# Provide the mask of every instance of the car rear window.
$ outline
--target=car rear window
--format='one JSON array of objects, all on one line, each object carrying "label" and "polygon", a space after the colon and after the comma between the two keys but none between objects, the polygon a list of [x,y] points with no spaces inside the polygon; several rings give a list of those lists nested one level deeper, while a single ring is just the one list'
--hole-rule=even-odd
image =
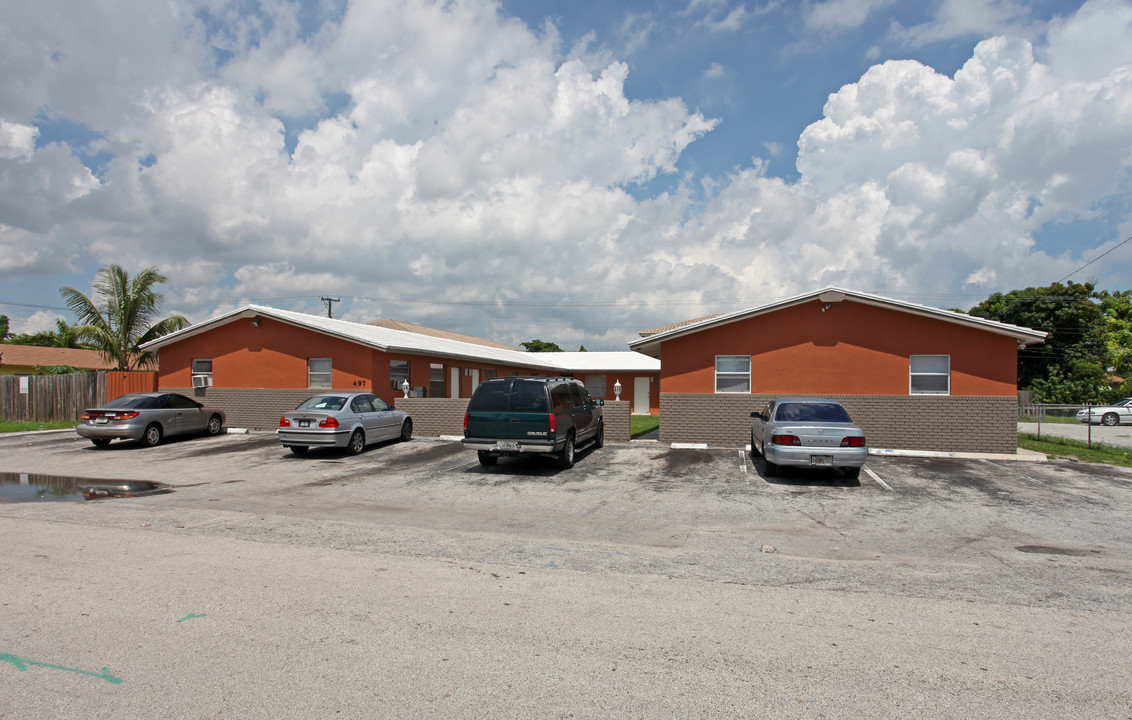
[{"label": "car rear window", "polygon": [[470,400],[468,408],[468,412],[548,412],[545,384],[537,381],[516,380],[499,382],[485,382],[478,387]]},{"label": "car rear window", "polygon": [[106,403],[103,407],[117,409],[151,409],[158,406],[158,401],[163,400],[161,397],[145,396],[130,396],[128,395],[117,398]]},{"label": "car rear window", "polygon": [[848,414],[842,406],[828,403],[784,403],[779,405],[776,416],[778,421],[827,422],[851,422]]},{"label": "car rear window", "polygon": [[321,410],[334,411],[341,410],[345,404],[346,398],[341,396],[316,396],[308,399],[298,406],[297,410]]}]

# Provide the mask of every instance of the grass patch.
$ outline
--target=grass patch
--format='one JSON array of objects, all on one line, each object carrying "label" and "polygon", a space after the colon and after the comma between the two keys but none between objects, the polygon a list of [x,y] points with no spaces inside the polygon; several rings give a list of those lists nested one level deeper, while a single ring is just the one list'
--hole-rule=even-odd
[{"label": "grass patch", "polygon": [[1093,463],[1132,467],[1132,450],[1101,444],[1094,442],[1090,448],[1086,442],[1062,438],[1045,436],[1039,439],[1037,435],[1028,433],[1018,433],[1018,447],[1046,454],[1052,458],[1061,458]]},{"label": "grass patch", "polygon": [[[1043,415],[1040,420],[1041,424],[1084,424],[1077,421],[1076,416]],[[1028,416],[1019,416],[1019,422],[1035,423],[1039,421],[1036,417]]]},{"label": "grass patch", "polygon": [[659,416],[653,415],[631,415],[631,438],[635,438],[641,435],[649,432],[659,427]]},{"label": "grass patch", "polygon": [[0,419],[0,433],[31,431],[54,429],[64,429],[73,428],[79,424],[77,420],[65,421],[13,421]]}]

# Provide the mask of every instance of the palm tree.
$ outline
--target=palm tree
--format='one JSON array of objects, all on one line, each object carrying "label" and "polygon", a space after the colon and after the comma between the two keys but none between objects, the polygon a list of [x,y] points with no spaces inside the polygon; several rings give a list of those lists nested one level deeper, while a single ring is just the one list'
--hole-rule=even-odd
[{"label": "palm tree", "polygon": [[92,345],[107,359],[117,363],[118,370],[142,369],[152,367],[158,358],[155,353],[141,350],[139,346],[187,326],[189,322],[180,315],[158,320],[162,296],[154,290],[154,286],[167,280],[154,268],[148,268],[138,273],[132,280],[124,269],[115,263],[98,270],[94,286],[97,303],[74,288],[64,287],[59,290],[69,309],[76,315],[79,324],[74,328],[77,338]]}]

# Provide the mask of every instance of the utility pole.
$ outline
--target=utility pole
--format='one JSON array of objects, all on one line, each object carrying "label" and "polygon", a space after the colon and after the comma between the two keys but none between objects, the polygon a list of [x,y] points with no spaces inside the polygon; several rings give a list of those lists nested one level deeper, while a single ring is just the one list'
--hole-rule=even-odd
[{"label": "utility pole", "polygon": [[326,296],[322,296],[321,299],[323,301],[327,304],[328,318],[333,318],[332,309],[333,303],[337,302],[341,302],[340,298],[333,298]]}]

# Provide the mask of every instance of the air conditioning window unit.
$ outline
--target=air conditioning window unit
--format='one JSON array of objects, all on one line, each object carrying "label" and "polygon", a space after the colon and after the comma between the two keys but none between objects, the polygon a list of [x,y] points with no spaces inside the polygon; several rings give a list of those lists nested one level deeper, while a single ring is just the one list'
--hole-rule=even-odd
[{"label": "air conditioning window unit", "polygon": [[192,378],[192,384],[194,388],[203,388],[212,386],[212,379],[211,375],[194,375]]}]

